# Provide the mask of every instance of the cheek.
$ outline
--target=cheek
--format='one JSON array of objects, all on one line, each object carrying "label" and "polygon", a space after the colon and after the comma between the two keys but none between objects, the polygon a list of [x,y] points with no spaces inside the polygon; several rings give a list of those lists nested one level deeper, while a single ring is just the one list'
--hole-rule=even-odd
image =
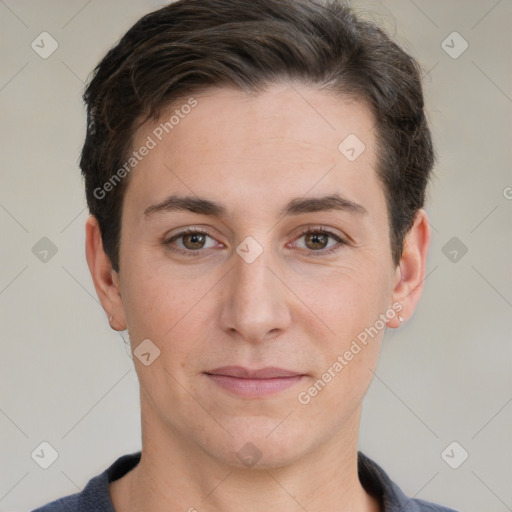
[{"label": "cheek", "polygon": [[186,314],[200,298],[200,291],[197,286],[190,286],[190,282],[186,283],[175,274],[171,275],[163,271],[162,267],[158,268],[147,262],[138,263],[133,258],[130,263],[126,265],[126,273],[127,278],[123,291],[123,302],[132,341],[148,338],[152,340],[157,344],[182,321]]},{"label": "cheek", "polygon": [[298,272],[294,278],[294,291],[317,316],[316,324],[324,324],[325,330],[329,337],[346,341],[357,335],[363,329],[373,324],[380,314],[384,313],[390,304],[390,300],[392,288],[392,274],[374,258],[360,255],[356,261],[337,266]]},{"label": "cheek", "polygon": [[381,342],[386,326],[385,320],[381,318],[391,305],[391,274],[375,259],[361,258],[358,265],[346,266],[328,270],[323,276],[317,275],[313,282],[307,276],[298,281],[297,291],[315,314],[308,317],[314,319],[314,325],[323,327],[323,336],[315,335],[311,326],[309,342],[316,344],[316,351],[322,354],[315,366],[315,378],[320,380],[317,387],[322,389],[323,399],[318,400],[337,401],[343,403],[358,402],[364,394],[372,378],[372,372],[377,364]]},{"label": "cheek", "polygon": [[297,398],[300,404],[304,404],[310,417],[321,418],[326,425],[340,427],[359,406],[370,384],[378,361],[382,340],[386,324],[378,315],[385,314],[386,308],[381,308],[381,302],[358,287],[351,288],[347,286],[344,293],[333,294],[326,298],[325,307],[322,313],[322,319],[334,332],[318,340],[316,350],[322,355],[317,361],[307,387],[300,389]]},{"label": "cheek", "polygon": [[201,342],[205,337],[205,332],[212,331],[212,301],[216,296],[219,277],[212,274],[204,274],[193,276],[190,271],[177,271],[177,266],[156,264],[142,259],[138,262],[135,257],[126,266],[126,274],[129,278],[123,290],[123,302],[133,350],[145,339],[150,339],[161,352],[160,363],[170,370],[176,369],[194,372],[191,362],[200,360],[199,356],[202,352]]},{"label": "cheek", "polygon": [[[143,340],[149,339],[159,350],[158,357],[147,366],[133,358],[141,386],[153,403],[165,402],[171,394],[176,403],[188,404],[189,396],[177,382],[184,382],[184,374],[196,373],[190,363],[197,361],[200,348],[197,343],[205,327],[199,323],[203,321],[204,305],[200,300],[205,293],[203,286],[180,278],[163,271],[163,267],[157,268],[140,265],[130,267],[126,269],[130,272],[130,282],[126,284],[124,303],[131,343],[133,352]],[[143,267],[150,271],[142,272]]]}]

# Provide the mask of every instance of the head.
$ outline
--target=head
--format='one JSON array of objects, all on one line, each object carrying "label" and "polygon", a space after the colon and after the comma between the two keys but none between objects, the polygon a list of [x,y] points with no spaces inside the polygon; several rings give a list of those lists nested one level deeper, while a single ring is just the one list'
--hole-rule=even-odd
[{"label": "head", "polygon": [[[353,431],[386,328],[400,325],[399,316],[410,317],[420,296],[429,239],[428,225],[423,207],[434,153],[424,111],[420,72],[417,63],[376,26],[358,19],[350,9],[337,2],[319,3],[306,0],[181,0],[141,18],[100,62],[84,95],[88,110],[88,127],[81,160],[91,218],[87,225],[87,257],[98,295],[116,330],[128,328],[133,350],[148,338],[159,356],[148,367],[134,357],[141,387],[143,417],[220,459],[236,462],[236,452],[249,441],[260,447],[267,464],[284,463],[311,450],[344,429]],[[235,365],[253,369],[275,365],[302,374],[298,385],[262,398],[243,398],[212,384],[208,370]],[[269,430],[294,409],[294,414],[270,437]],[[208,415],[198,404],[212,404]],[[200,233],[182,235],[189,227]]]}]

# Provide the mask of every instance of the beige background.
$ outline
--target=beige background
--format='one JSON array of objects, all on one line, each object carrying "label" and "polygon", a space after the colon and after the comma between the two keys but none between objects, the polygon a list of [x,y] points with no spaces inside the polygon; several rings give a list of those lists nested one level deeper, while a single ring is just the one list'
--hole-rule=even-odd
[{"label": "beige background", "polygon": [[[422,64],[426,72],[426,95],[439,159],[428,205],[433,231],[425,292],[417,312],[403,329],[386,333],[379,369],[366,399],[360,445],[411,496],[436,501],[468,512],[512,510],[512,343],[512,176],[511,172],[512,62],[512,4],[509,0],[453,1],[353,1],[355,8],[385,26]],[[0,222],[2,235],[0,277],[1,367],[0,441],[0,511],[24,511],[80,489],[119,456],[140,449],[138,382],[122,338],[111,330],[97,300],[84,257],[85,200],[77,162],[84,135],[85,118],[80,96],[85,80],[100,58],[141,15],[163,4],[154,0],[125,2],[110,0],[0,0],[1,64],[0,68],[1,154]],[[440,454],[454,440],[470,454],[458,470],[449,467]],[[30,456],[44,440],[58,452],[58,459],[45,471]],[[43,60],[30,45],[45,30],[59,43],[56,52]],[[43,263],[32,250],[43,236],[51,240],[58,252]],[[464,42],[456,35],[448,38],[443,50],[442,43],[454,30],[468,43],[468,49],[455,59]],[[444,244],[457,236],[459,247]],[[461,243],[468,249],[462,258]]]}]

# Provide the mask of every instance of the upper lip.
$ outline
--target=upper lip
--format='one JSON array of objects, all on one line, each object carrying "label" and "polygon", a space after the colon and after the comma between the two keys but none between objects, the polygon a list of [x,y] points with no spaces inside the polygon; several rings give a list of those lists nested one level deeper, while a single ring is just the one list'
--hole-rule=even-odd
[{"label": "upper lip", "polygon": [[263,379],[278,378],[298,376],[303,374],[299,372],[289,370],[276,367],[268,367],[257,369],[250,369],[239,366],[225,366],[204,372],[210,374],[221,375],[240,378],[253,379]]}]

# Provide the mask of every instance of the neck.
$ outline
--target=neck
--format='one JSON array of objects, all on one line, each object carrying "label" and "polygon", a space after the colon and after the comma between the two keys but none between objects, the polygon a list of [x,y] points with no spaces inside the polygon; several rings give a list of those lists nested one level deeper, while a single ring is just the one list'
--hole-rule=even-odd
[{"label": "neck", "polygon": [[[357,438],[360,414],[359,409],[342,432],[298,460],[278,467],[258,468],[235,467],[213,458],[187,439],[158,422],[156,418],[142,422],[142,453],[140,463],[125,476],[109,486],[116,512],[131,512],[145,510],[152,512],[172,512],[176,511],[199,512],[233,512],[241,510],[248,512],[258,512],[274,509],[284,512],[332,510],[343,512],[357,510],[363,512],[379,512],[377,501],[366,493],[359,481],[357,470]],[[148,419],[143,410],[142,418]]]}]

